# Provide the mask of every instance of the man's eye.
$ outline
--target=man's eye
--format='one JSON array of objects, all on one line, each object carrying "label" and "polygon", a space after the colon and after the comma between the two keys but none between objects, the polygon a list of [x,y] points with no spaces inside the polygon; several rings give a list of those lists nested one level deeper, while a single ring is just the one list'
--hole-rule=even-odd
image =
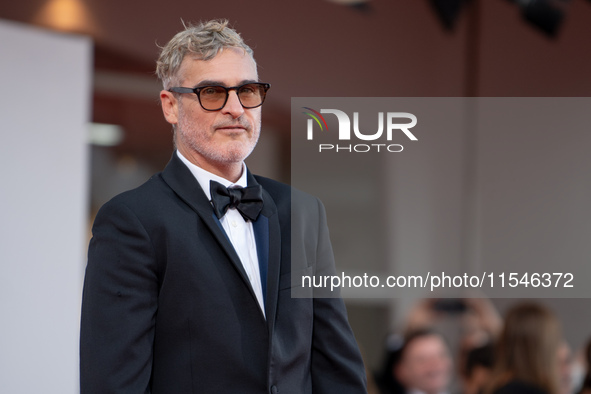
[{"label": "man's eye", "polygon": [[240,93],[247,94],[253,94],[256,92],[256,88],[254,86],[248,85],[250,86],[245,86],[240,89]]},{"label": "man's eye", "polygon": [[217,89],[214,87],[208,87],[201,90],[201,93],[207,95],[215,95],[217,92],[218,94],[218,89]]}]

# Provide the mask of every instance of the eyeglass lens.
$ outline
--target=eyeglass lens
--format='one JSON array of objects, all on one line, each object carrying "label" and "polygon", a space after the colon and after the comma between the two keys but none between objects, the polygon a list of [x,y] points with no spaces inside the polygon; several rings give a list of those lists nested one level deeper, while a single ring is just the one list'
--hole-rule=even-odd
[{"label": "eyeglass lens", "polygon": [[[201,105],[206,109],[212,109],[212,110],[221,108],[225,103],[229,92],[224,87],[218,86],[209,86],[200,89],[199,94]],[[239,87],[237,90],[238,97],[242,105],[247,108],[259,106],[262,102],[265,95],[265,91],[263,85],[257,84],[247,84]]]}]

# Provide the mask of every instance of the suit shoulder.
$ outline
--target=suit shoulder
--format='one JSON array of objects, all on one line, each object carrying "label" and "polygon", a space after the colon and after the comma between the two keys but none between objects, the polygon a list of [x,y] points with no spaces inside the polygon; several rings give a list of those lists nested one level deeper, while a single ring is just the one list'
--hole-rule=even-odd
[{"label": "suit shoulder", "polygon": [[291,186],[291,185],[258,175],[255,175],[255,178],[263,188],[273,196],[290,196],[293,198],[308,200],[313,200],[320,201],[317,197]]},{"label": "suit shoulder", "polygon": [[261,185],[271,196],[279,207],[283,202],[294,207],[306,207],[315,211],[318,207],[323,205],[319,198],[313,195],[293,187],[287,184],[268,178],[256,175],[255,178]]},{"label": "suit shoulder", "polygon": [[268,192],[273,195],[285,194],[286,195],[290,194],[292,189],[290,185],[265,177],[257,175],[254,176],[257,182]]}]

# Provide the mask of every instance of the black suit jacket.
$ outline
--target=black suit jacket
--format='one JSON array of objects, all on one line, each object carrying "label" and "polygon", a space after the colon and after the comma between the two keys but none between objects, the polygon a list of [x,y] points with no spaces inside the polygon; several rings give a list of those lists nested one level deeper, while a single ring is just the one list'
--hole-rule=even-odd
[{"label": "black suit jacket", "polygon": [[[289,186],[248,173],[248,184],[260,183],[263,188],[264,208],[255,226],[259,256],[267,262],[266,320],[262,313],[239,258],[214,215],[210,202],[192,174],[175,153],[166,168],[137,189],[119,195],[103,206],[95,219],[84,284],[81,326],[80,361],[81,394],[137,393],[170,394],[193,393],[295,393],[366,393],[363,364],[341,298],[291,298],[292,256],[296,256],[293,274],[334,274],[334,263],[322,204],[315,197],[293,191]],[[298,242],[291,242],[292,229]],[[259,242],[261,235],[269,242]]]}]

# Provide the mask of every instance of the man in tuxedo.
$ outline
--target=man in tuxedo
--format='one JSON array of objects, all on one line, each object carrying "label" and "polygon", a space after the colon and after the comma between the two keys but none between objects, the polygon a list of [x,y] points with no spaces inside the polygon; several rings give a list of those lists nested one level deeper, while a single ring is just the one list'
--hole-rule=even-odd
[{"label": "man in tuxedo", "polygon": [[166,168],[138,188],[115,197],[101,208],[95,220],[85,276],[81,325],[81,393],[151,393],[155,394],[210,393],[287,393],[366,393],[363,364],[341,298],[291,297],[292,279],[306,275],[334,274],[335,270],[323,206],[317,199],[278,182],[251,174],[243,162],[256,145],[260,133],[261,109],[269,84],[259,82],[252,51],[225,21],[211,21],[180,31],[162,50],[156,70],[165,88],[159,94],[165,119],[173,125],[176,150]]}]

